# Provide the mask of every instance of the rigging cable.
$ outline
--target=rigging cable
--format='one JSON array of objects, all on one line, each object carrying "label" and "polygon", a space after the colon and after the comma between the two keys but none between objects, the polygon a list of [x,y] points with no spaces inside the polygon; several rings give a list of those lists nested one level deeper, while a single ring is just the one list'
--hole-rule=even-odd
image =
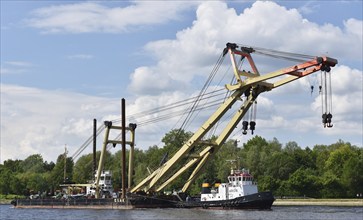
[{"label": "rigging cable", "polygon": [[[73,160],[74,162],[75,160],[86,148],[92,141],[93,139],[93,135],[91,135],[75,152],[71,157]],[[96,137],[97,136],[103,131],[105,127],[103,125],[99,127],[98,128],[96,133]]]},{"label": "rigging cable", "polygon": [[220,56],[206,82],[200,92],[195,101],[188,112],[186,117],[183,122],[180,128],[179,127],[179,131],[184,130],[185,128],[188,124],[192,116],[192,114],[194,111],[194,110],[200,102],[200,99],[207,90],[209,86],[217,72],[224,59],[224,57],[223,52]]},{"label": "rigging cable", "polygon": [[254,50],[255,53],[262,55],[269,56],[274,58],[283,59],[291,61],[295,61],[299,62],[309,60],[314,58],[314,56],[302,54],[287,52],[269,49],[258,47],[253,47],[246,45],[238,44],[239,46],[244,47],[248,47]]},{"label": "rigging cable", "polygon": [[[207,137],[209,139],[216,133],[218,126],[222,123],[221,120],[218,120],[214,127],[211,129]],[[221,80],[219,81],[218,85],[220,85],[222,81],[225,77],[229,71],[232,65],[231,63],[226,70]],[[244,62],[244,56],[243,58],[242,56],[237,65],[237,69],[242,69],[242,66]],[[231,79],[229,84],[232,85],[236,83],[238,81],[233,73],[232,79]],[[227,90],[227,92],[225,93],[224,102],[231,93],[231,91]],[[231,117],[232,116],[228,116],[227,118]]]}]

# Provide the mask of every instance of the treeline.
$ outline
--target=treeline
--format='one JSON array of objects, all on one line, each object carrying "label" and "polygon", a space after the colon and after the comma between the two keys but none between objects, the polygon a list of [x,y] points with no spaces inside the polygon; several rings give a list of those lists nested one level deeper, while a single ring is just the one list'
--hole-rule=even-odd
[{"label": "treeline", "polygon": [[[326,145],[316,145],[311,148],[302,149],[296,142],[288,142],[284,146],[276,139],[268,141],[259,136],[255,136],[240,148],[234,140],[227,141],[221,148],[214,158],[207,163],[201,174],[189,190],[189,194],[198,194],[201,188],[201,184],[206,181],[212,183],[218,180],[225,182],[231,167],[231,160],[235,160],[235,164],[240,168],[248,168],[258,182],[259,191],[271,190],[276,197],[285,196],[303,196],[315,198],[351,198],[363,192],[363,149],[340,140],[336,144]],[[93,171],[92,154],[82,156],[74,163],[71,158],[67,158],[65,167],[65,154],[58,155],[56,163],[44,161],[41,155],[35,154],[23,160],[6,160],[0,167],[0,194],[28,195],[32,193],[44,192],[50,194],[54,193],[64,181],[65,176],[67,182],[86,183],[93,178]],[[173,155],[186,140],[190,137],[191,133],[172,130],[163,137],[164,147],[153,146],[145,150],[135,149],[135,163],[134,184],[139,182],[163,163],[162,159]],[[105,169],[113,171],[113,183],[116,190],[121,188],[121,150],[113,154],[106,152]],[[164,190],[176,190],[182,188],[184,181],[191,172],[185,174]],[[97,152],[97,161],[101,153]]]}]

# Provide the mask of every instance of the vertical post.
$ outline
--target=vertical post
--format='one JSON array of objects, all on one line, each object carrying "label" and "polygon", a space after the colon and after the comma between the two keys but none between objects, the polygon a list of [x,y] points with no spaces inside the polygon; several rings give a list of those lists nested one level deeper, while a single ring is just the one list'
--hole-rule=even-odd
[{"label": "vertical post", "polygon": [[125,200],[126,196],[126,186],[125,188],[126,182],[126,141],[125,122],[126,121],[125,114],[125,100],[124,97],[121,101],[121,119],[122,125],[121,124],[122,129],[121,131],[122,139],[122,199]]},{"label": "vertical post", "polygon": [[136,124],[134,124],[130,123],[129,126],[131,135],[130,139],[131,139],[129,155],[129,161],[128,178],[128,187],[130,190],[132,185],[133,169],[134,169],[133,166],[134,149],[135,135]]},{"label": "vertical post", "polygon": [[97,121],[95,118],[93,121],[93,178],[95,178],[96,171],[97,167],[96,160],[96,139],[97,133],[96,135],[97,131],[96,132],[97,125]]},{"label": "vertical post", "polygon": [[104,121],[106,128],[103,144],[99,161],[99,163],[97,171],[96,179],[95,183],[96,189],[96,198],[99,198],[100,196],[100,189],[99,184],[101,173],[103,170],[104,161],[104,157],[106,150],[108,142],[109,135],[112,124],[112,122],[110,121]]},{"label": "vertical post", "polygon": [[62,182],[66,183],[66,176],[67,162],[67,148],[65,144],[64,160],[64,181]]}]

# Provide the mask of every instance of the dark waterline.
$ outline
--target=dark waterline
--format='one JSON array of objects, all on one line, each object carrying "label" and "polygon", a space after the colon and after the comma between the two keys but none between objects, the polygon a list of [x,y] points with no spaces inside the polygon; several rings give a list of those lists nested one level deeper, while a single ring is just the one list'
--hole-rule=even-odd
[{"label": "dark waterline", "polygon": [[234,210],[216,210],[194,209],[149,209],[127,210],[83,210],[61,209],[16,209],[9,205],[0,205],[0,219],[9,220],[16,220],[20,219],[24,220],[39,219],[64,220],[93,219],[105,219],[109,220],[132,219],[206,219],[218,219],[222,220],[226,219],[230,220],[235,219],[277,219],[326,219],[339,220],[343,219],[352,220],[363,220],[363,207],[343,207],[321,206],[274,206],[271,211]]}]

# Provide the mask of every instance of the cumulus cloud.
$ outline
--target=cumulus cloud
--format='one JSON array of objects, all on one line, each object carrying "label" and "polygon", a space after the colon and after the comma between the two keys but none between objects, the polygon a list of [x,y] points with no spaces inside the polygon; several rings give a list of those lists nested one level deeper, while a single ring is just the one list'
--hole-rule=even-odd
[{"label": "cumulus cloud", "polygon": [[74,152],[92,132],[92,123],[93,118],[101,119],[106,115],[118,111],[119,106],[115,104],[115,100],[84,95],[65,91],[52,90],[44,90],[13,85],[7,85],[1,84],[1,158],[17,158],[22,159],[32,154],[38,153],[43,155],[44,159],[55,161],[58,155],[62,153],[64,149],[64,145],[67,144],[70,152]]},{"label": "cumulus cloud", "polygon": [[[337,65],[332,72],[334,108],[336,112],[334,118],[337,122],[333,132],[321,131],[321,117],[319,105],[319,97],[315,98],[318,86],[318,77],[313,75],[283,86],[270,93],[262,95],[258,110],[261,120],[257,125],[267,137],[271,137],[266,131],[276,128],[289,134],[307,133],[316,130],[325,135],[332,136],[340,132],[355,134],[362,134],[361,125],[354,120],[362,121],[361,115],[357,114],[362,108],[361,98],[362,71],[344,66],[344,62],[354,60],[362,65],[362,49],[362,21],[354,19],[344,20],[344,27],[340,28],[328,23],[321,25],[308,20],[296,9],[288,9],[271,1],[258,1],[238,15],[234,8],[228,8],[227,4],[222,2],[208,1],[199,5],[196,12],[196,18],[191,26],[178,32],[174,39],[167,39],[151,42],[145,46],[145,50],[156,57],[157,63],[152,66],[143,66],[138,68],[131,74],[129,90],[142,97],[152,91],[156,92],[153,100],[162,97],[162,91],[169,91],[172,84],[180,86],[173,89],[186,88],[182,91],[191,93],[196,90],[195,83],[202,77],[206,79],[226,42],[233,42],[285,51],[319,56],[328,55],[339,60],[342,65]],[[258,68],[264,73],[278,69],[282,67],[280,61],[258,57],[253,54]],[[315,83],[315,92],[310,95],[310,86]],[[355,120],[344,116],[351,114],[355,115]],[[350,130],[345,130],[344,124],[350,124]],[[290,66],[294,63],[285,63],[284,66]],[[351,93],[356,95],[346,99]],[[313,103],[311,108],[308,103]]]},{"label": "cumulus cloud", "polygon": [[[227,42],[233,42],[285,51],[316,55],[326,54],[339,60],[339,64],[332,71],[334,113],[333,117],[334,129],[322,129],[320,102],[316,89],[312,96],[310,90],[311,81],[319,82],[318,77],[307,77],[262,95],[258,98],[257,128],[256,133],[268,139],[275,136],[280,140],[282,134],[290,140],[300,137],[304,143],[318,143],[316,135],[323,145],[327,139],[340,138],[361,145],[362,127],[362,72],[360,68],[362,64],[362,31],[362,20],[348,19],[342,28],[329,24],[320,25],[308,20],[296,9],[287,9],[271,1],[258,1],[238,14],[235,9],[228,7],[226,3],[213,1],[201,2],[196,11],[196,17],[191,26],[177,32],[174,39],[164,39],[151,42],[145,45],[145,50],[157,60],[154,65],[136,67],[130,75],[130,83],[128,90],[136,95],[128,99],[128,115],[148,109],[164,106],[198,94],[197,90],[203,86],[200,79],[206,79]],[[114,112],[119,112],[119,101],[59,91],[49,91],[2,84],[2,120],[1,127],[2,133],[1,146],[20,146],[20,150],[2,147],[2,158],[22,158],[32,152],[44,153],[53,160],[59,154],[63,152],[65,140],[77,147],[89,136],[92,124],[91,120],[96,117],[102,120],[118,117]],[[182,2],[177,7],[165,2],[158,2],[164,7],[158,7],[145,0],[126,7],[110,8],[97,3],[84,3],[53,6],[36,10],[33,17],[28,24],[47,32],[80,33],[85,32],[124,32],[141,25],[159,24],[181,16],[180,12],[191,5]],[[153,124],[137,128],[137,147],[144,149],[152,144],[158,144],[161,137],[177,123],[177,119],[170,119],[161,126]],[[278,68],[277,61],[253,56],[262,74]],[[344,64],[346,60],[354,60],[359,63],[359,67],[350,67]],[[229,78],[233,73],[226,65],[223,70]],[[130,118],[130,122],[143,123],[136,116]],[[156,118],[158,114],[150,114],[145,120]],[[207,115],[197,116],[199,124]],[[3,137],[20,137],[20,139],[8,139]],[[235,135],[234,138],[241,138],[241,135]],[[18,130],[18,126],[26,128]],[[195,125],[191,131],[199,125]]]},{"label": "cumulus cloud", "polygon": [[[287,9],[273,2],[256,1],[251,8],[247,8],[240,14],[222,2],[203,2],[196,11],[196,18],[192,26],[178,32],[175,39],[168,39],[150,42],[144,48],[158,59],[156,66],[144,66],[137,69],[131,75],[130,91],[140,95],[145,94],[154,89],[158,91],[169,90],[171,85],[177,84],[186,89],[199,76],[205,76],[210,72],[211,68],[227,42],[234,42],[285,51],[321,56],[329,52],[329,56],[336,57],[343,60],[355,60],[360,62],[362,58],[361,47],[356,45],[362,45],[362,33],[358,31],[363,22],[353,19],[345,21],[345,30],[330,24],[319,25],[305,19],[296,9]],[[257,57],[256,62],[262,73],[274,70],[279,67],[275,65],[278,61],[272,59],[268,61],[264,58]],[[302,85],[287,85],[285,89],[293,89]],[[148,85],[147,90],[141,90],[146,81]]]},{"label": "cumulus cloud", "polygon": [[148,25],[162,24],[172,20],[176,20],[180,18],[180,12],[196,4],[195,2],[175,1],[171,2],[163,1],[134,1],[131,5],[124,7],[107,7],[96,2],[91,2],[56,5],[37,9],[32,13],[32,17],[26,20],[26,24],[32,27],[39,28],[45,33],[80,33],[101,32],[112,33],[127,32]]}]

